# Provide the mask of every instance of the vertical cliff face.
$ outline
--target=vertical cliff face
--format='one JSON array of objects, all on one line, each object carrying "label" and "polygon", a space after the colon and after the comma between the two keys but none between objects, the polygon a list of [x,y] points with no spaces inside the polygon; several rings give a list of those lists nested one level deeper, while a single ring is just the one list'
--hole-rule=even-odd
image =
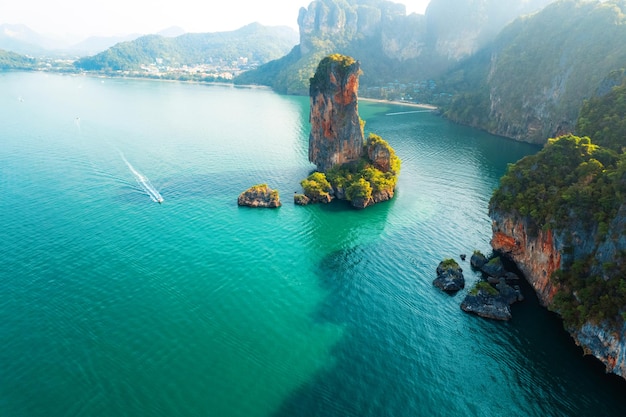
[{"label": "vertical cliff face", "polygon": [[351,58],[340,55],[333,55],[323,59],[320,63],[310,85],[310,114],[311,132],[309,138],[309,161],[315,164],[320,172],[325,172],[334,166],[358,160],[361,156],[363,151],[364,138],[358,113],[357,93],[359,84],[360,64]]},{"label": "vertical cliff face", "polygon": [[516,263],[536,292],[542,305],[549,306],[559,286],[550,280],[551,275],[560,268],[562,259],[559,249],[560,243],[551,230],[544,231],[540,230],[536,231],[536,237],[529,233],[529,226],[526,220],[495,211],[490,212],[492,219],[492,227],[493,235],[491,243],[493,249],[504,254]]},{"label": "vertical cliff face", "polygon": [[[355,40],[366,38],[372,42],[366,42],[370,46],[382,43],[383,50],[386,56],[402,60],[414,58],[420,54],[423,46],[423,34],[425,27],[423,16],[419,15],[406,16],[406,9],[404,5],[382,0],[339,2],[335,0],[317,0],[310,3],[308,8],[301,7],[298,18],[300,41],[299,49],[302,55],[308,54],[319,48],[320,39],[333,42],[337,46],[343,46]],[[418,36],[415,40],[411,35]]]},{"label": "vertical cliff face", "polygon": [[[566,231],[536,230],[527,219],[513,213],[500,211],[491,207],[490,214],[493,234],[491,244],[494,250],[500,251],[516,263],[536,292],[542,304],[549,308],[554,308],[554,298],[557,293],[569,293],[569,289],[564,287],[554,278],[553,273],[578,260],[592,256],[595,260],[595,268],[591,272],[603,276],[608,280],[607,272],[600,270],[611,261],[615,261],[626,249],[626,205],[622,205],[608,232],[604,238],[599,240],[596,237],[597,230],[573,226]],[[585,354],[592,355],[604,363],[607,372],[612,372],[626,379],[626,322],[621,323],[609,320],[586,320],[583,324],[567,328],[577,344],[583,348]],[[620,236],[616,241],[615,236]]]}]

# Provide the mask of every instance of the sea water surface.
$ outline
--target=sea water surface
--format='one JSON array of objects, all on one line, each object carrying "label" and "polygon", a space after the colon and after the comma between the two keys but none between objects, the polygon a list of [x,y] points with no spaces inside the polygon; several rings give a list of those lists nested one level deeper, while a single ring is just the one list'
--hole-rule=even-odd
[{"label": "sea water surface", "polygon": [[[404,162],[395,199],[358,212],[339,202],[324,206],[294,207],[291,196],[314,167],[307,161],[309,101],[306,97],[285,97],[264,89],[23,73],[2,73],[0,85],[0,415],[10,417],[265,416],[624,416],[626,385],[604,373],[595,361],[583,358],[554,315],[541,308],[527,287],[525,303],[514,306],[514,319],[507,323],[486,320],[461,312],[459,305],[466,291],[450,297],[431,285],[439,261],[478,249],[489,253],[490,225],[486,205],[507,165],[539,149],[450,123],[430,113],[390,104],[359,103],[366,129],[385,137]],[[235,203],[240,192],[262,182],[280,191],[284,206],[276,210],[241,208]],[[470,287],[479,276],[460,260]]]}]

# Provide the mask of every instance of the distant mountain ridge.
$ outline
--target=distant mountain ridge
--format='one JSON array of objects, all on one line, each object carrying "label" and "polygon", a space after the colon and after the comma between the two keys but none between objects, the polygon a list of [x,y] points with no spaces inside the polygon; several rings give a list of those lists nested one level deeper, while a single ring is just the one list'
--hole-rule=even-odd
[{"label": "distant mountain ridge", "polygon": [[48,48],[53,47],[54,43],[50,40],[32,30],[24,25],[0,24],[0,48],[5,50],[24,55],[42,55]]},{"label": "distant mountain ridge", "polygon": [[119,43],[95,56],[82,58],[76,62],[76,67],[84,70],[95,71],[115,71],[138,70],[143,65],[150,65],[158,61],[166,65],[193,65],[210,63],[216,60],[232,61],[242,57],[261,63],[283,56],[297,41],[297,33],[289,27],[268,27],[254,22],[235,31],[207,33],[188,33],[172,38],[156,35],[149,35],[140,37],[132,41]]},{"label": "distant mountain ridge", "polygon": [[[78,56],[93,55],[103,51],[121,42],[134,40],[144,35],[137,33],[113,36],[91,36],[78,42],[74,37],[60,38],[47,36],[39,33],[22,24],[0,24],[0,48],[20,54],[38,57],[51,56]],[[186,32],[180,27],[173,26],[162,30],[157,34],[167,37],[180,36]]]}]

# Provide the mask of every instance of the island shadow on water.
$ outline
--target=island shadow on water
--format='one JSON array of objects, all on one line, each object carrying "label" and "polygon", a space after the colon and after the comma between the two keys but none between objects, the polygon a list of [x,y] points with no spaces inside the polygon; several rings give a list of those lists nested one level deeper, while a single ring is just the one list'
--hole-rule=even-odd
[{"label": "island shadow on water", "polygon": [[[319,372],[313,379],[287,397],[273,417],[300,416],[341,416],[502,415],[505,411],[511,416],[545,416],[545,402],[549,402],[550,415],[623,415],[626,409],[620,400],[626,390],[626,383],[618,377],[605,374],[599,361],[582,355],[582,350],[574,344],[558,316],[542,307],[529,284],[523,278],[520,283],[526,300],[513,306],[513,319],[508,322],[492,321],[462,312],[458,306],[461,297],[436,297],[446,308],[439,314],[451,316],[442,320],[456,321],[462,318],[465,330],[453,336],[457,349],[486,350],[473,360],[476,364],[461,363],[467,359],[452,352],[451,361],[458,360],[461,368],[475,369],[482,382],[468,378],[467,385],[454,388],[455,395],[462,397],[450,402],[447,372],[457,372],[454,363],[446,363],[437,374],[431,370],[447,351],[447,340],[440,340],[436,323],[429,316],[417,314],[412,301],[420,297],[415,291],[421,283],[413,277],[395,277],[387,272],[395,265],[409,262],[400,252],[384,246],[392,242],[377,242],[359,244],[331,252],[319,262],[317,275],[328,296],[315,312],[315,320],[345,326],[344,338],[332,349],[330,364]],[[507,394],[517,399],[513,403],[505,397],[479,395],[491,372],[504,372],[515,382],[504,391],[515,390]],[[416,328],[425,324],[431,326],[432,339],[415,340]],[[497,392],[503,388],[493,387]]]},{"label": "island shadow on water", "polygon": [[[529,353],[529,357],[536,356],[538,360],[542,360],[558,367],[563,373],[563,377],[570,380],[583,379],[586,385],[597,386],[602,386],[608,395],[614,400],[620,401],[626,391],[626,380],[614,374],[606,372],[604,364],[598,359],[591,355],[585,355],[583,350],[565,329],[561,317],[555,312],[550,311],[542,306],[533,288],[526,279],[522,271],[509,259],[502,257],[503,263],[506,269],[520,276],[519,285],[524,296],[524,301],[511,306],[513,318],[509,324],[518,332],[525,335],[530,341],[536,341],[538,346],[534,347]],[[551,353],[549,359],[544,358],[547,351]],[[517,343],[516,338],[511,338],[511,343]],[[621,412],[626,412],[626,404]],[[548,349],[557,345],[557,349]]]}]

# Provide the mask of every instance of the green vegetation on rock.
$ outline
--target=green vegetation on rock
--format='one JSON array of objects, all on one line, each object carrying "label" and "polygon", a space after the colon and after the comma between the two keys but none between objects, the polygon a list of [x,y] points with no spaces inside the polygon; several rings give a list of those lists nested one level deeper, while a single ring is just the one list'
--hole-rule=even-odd
[{"label": "green vegetation on rock", "polygon": [[[626,4],[623,0],[609,0],[602,2],[578,0],[562,0],[554,2],[538,13],[520,18],[506,27],[488,47],[460,65],[445,77],[441,87],[456,95],[451,104],[445,111],[446,116],[455,121],[475,126],[501,135],[531,142],[543,144],[548,137],[573,130],[584,100],[592,97],[608,74],[623,67],[626,60]],[[595,143],[600,139],[590,134]]]},{"label": "green vegetation on rock", "polygon": [[367,140],[365,145],[366,149],[371,150],[375,150],[376,148],[380,148],[384,150],[389,156],[389,169],[384,173],[388,173],[391,175],[386,179],[392,179],[393,177],[395,187],[395,181],[397,178],[397,174],[399,174],[401,166],[401,160],[397,156],[393,148],[383,139],[379,136],[373,133],[370,133]]},{"label": "green vegetation on rock", "polygon": [[[401,162],[390,145],[378,135],[370,134],[363,150],[363,156],[358,162],[334,166],[325,174],[317,171],[301,182],[305,195],[314,200],[320,201],[320,195],[324,200],[327,193],[334,193],[340,199],[344,198],[350,202],[358,199],[367,201],[381,194],[393,195],[400,169]],[[382,147],[388,152],[390,169],[385,172],[375,166],[375,162],[368,158],[368,150],[376,146]]]},{"label": "green vegetation on rock", "polygon": [[346,196],[348,201],[353,201],[358,199],[366,201],[372,198],[372,187],[370,183],[365,178],[361,177],[349,185],[346,190]]},{"label": "green vegetation on rock", "polygon": [[481,280],[476,283],[469,293],[471,295],[478,295],[481,291],[486,293],[489,295],[495,296],[499,294],[499,292],[490,284],[486,281]]},{"label": "green vegetation on rock", "polygon": [[592,223],[605,224],[615,216],[626,192],[626,186],[622,178],[626,168],[626,158],[610,150],[594,145],[588,137],[581,138],[573,135],[569,135],[554,139],[549,139],[547,145],[537,154],[524,158],[508,168],[490,202],[490,206],[501,211],[514,211],[523,217],[528,217],[537,228],[562,230],[573,222],[582,221],[588,224]]},{"label": "green vegetation on rock", "polygon": [[305,179],[300,182],[305,195],[314,201],[330,201],[333,190],[324,173],[318,172],[314,172]]},{"label": "green vegetation on rock", "polygon": [[[300,32],[300,44],[287,56],[241,75],[236,81],[240,83],[258,83],[270,86],[281,93],[306,94],[309,88],[308,80],[314,75],[318,63],[324,56],[336,52],[351,56],[358,56],[366,71],[361,82],[364,92],[369,86],[371,95],[382,98],[415,99],[419,97],[421,102],[436,102],[441,96],[433,93],[427,85],[472,52],[480,49],[517,16],[533,12],[551,0],[526,0],[514,8],[502,0],[456,1],[452,4],[442,1],[432,2],[425,15],[413,13],[407,15],[405,5],[385,0],[315,0],[305,9],[301,9],[298,21]],[[402,93],[381,88],[389,83],[404,85]]]},{"label": "green vegetation on rock", "polygon": [[569,135],[549,140],[546,146],[536,155],[529,156],[510,166],[490,201],[490,213],[497,212],[524,219],[529,228],[551,230],[561,244],[561,267],[551,277],[559,289],[554,298],[552,308],[559,312],[568,327],[577,328],[589,321],[597,323],[603,322],[622,323],[626,318],[626,189],[626,126],[624,119],[626,108],[626,88],[622,84],[585,103],[577,123],[579,133],[590,135],[594,138]]},{"label": "green vegetation on rock", "polygon": [[[626,81],[624,81],[619,85],[610,90],[607,94],[589,99],[583,105],[576,127],[577,134],[581,136],[586,136],[594,138],[594,143],[614,150],[618,152],[623,152],[626,145],[626,140],[623,133],[626,132]],[[626,80],[626,71],[622,70],[613,73],[609,78],[617,78],[618,81]]]},{"label": "green vegetation on rock", "polygon": [[339,74],[344,76],[349,70],[351,66],[355,65],[358,62],[352,57],[336,53],[324,58],[320,61],[314,75],[310,80],[310,88],[324,91],[332,87],[329,84],[329,73],[332,67],[334,66]]},{"label": "green vegetation on rock", "polygon": [[615,322],[619,323],[626,320],[626,252],[622,251],[617,254],[615,262],[600,265],[600,270],[598,270],[596,260],[591,256],[575,261],[572,265],[556,272],[552,278],[564,288],[556,294],[553,303],[553,307],[562,317],[567,326],[576,327],[582,326],[585,322],[590,320],[597,323],[604,321]]},{"label": "green vegetation on rock", "polygon": [[459,265],[455,260],[451,258],[447,258],[442,261],[439,266],[443,269],[445,270],[448,269],[455,269],[459,268]]}]

